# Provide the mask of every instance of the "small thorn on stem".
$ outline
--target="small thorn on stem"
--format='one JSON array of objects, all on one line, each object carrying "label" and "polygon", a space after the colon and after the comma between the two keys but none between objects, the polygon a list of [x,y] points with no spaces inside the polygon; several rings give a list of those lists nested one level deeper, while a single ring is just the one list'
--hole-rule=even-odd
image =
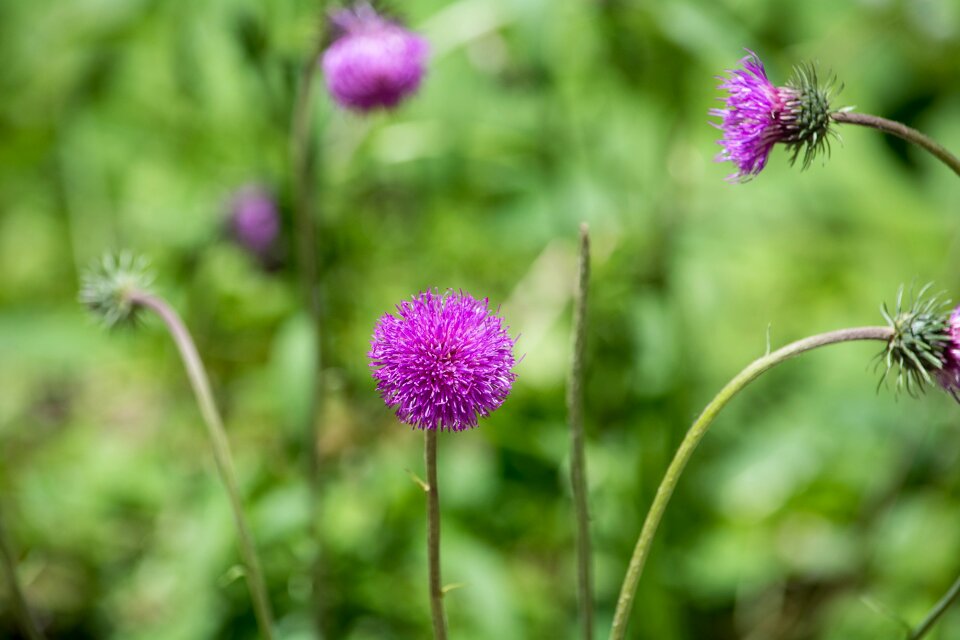
[{"label": "small thorn on stem", "polygon": [[430,485],[423,480],[410,469],[404,469],[409,475],[412,480],[426,493],[430,493]]}]

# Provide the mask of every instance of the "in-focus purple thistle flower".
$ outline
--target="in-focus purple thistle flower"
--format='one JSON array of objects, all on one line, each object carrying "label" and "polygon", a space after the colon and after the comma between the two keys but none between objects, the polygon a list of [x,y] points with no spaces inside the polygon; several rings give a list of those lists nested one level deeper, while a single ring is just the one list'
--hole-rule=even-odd
[{"label": "in-focus purple thistle flower", "polygon": [[231,231],[238,243],[256,255],[264,257],[274,245],[280,230],[280,221],[276,205],[270,194],[259,186],[248,186],[238,190],[231,203],[229,220]]},{"label": "in-focus purple thistle flower", "polygon": [[428,43],[423,37],[381,17],[369,4],[363,3],[350,10],[344,10],[335,14],[332,20],[340,34],[324,53],[321,62],[328,89],[338,104],[349,109],[365,112],[380,108],[393,108],[403,99],[417,90],[424,74],[429,51]]},{"label": "in-focus purple thistle flower", "polygon": [[739,62],[743,68],[728,71],[729,77],[717,77],[722,81],[719,88],[729,93],[724,100],[727,108],[710,110],[710,115],[722,118],[721,124],[711,123],[724,133],[719,143],[724,149],[716,156],[717,161],[732,161],[738,170],[727,178],[731,181],[743,182],[760,173],[765,166],[773,146],[778,143],[785,143],[792,150],[791,165],[803,151],[803,168],[807,168],[815,156],[823,150],[829,152],[830,118],[830,83],[823,87],[819,86],[815,67],[811,65],[797,67],[792,79],[783,87],[774,86],[767,77],[763,64],[753,52]]},{"label": "in-focus purple thistle flower", "polygon": [[960,403],[960,305],[951,312],[947,326],[947,333],[949,337],[942,354],[943,368],[937,372],[937,379],[941,386],[950,393]]},{"label": "in-focus purple thistle flower", "polygon": [[478,426],[478,417],[488,415],[505,401],[515,378],[513,349],[514,343],[500,317],[489,309],[488,299],[477,300],[462,292],[449,291],[443,294],[427,291],[397,305],[397,314],[385,314],[379,320],[374,332],[368,357],[378,390],[388,406],[394,408],[400,421],[421,429],[461,431]]}]

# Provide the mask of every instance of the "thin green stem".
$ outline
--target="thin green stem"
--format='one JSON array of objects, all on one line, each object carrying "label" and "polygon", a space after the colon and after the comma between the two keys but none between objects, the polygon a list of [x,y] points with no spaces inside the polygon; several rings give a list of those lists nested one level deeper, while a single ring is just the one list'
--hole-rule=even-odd
[{"label": "thin green stem", "polygon": [[425,462],[427,479],[425,490],[427,494],[427,534],[429,595],[431,607],[432,621],[435,640],[446,640],[447,636],[446,622],[443,604],[443,593],[440,562],[440,512],[436,462],[437,450],[437,437],[436,430],[428,429],[425,432]]},{"label": "thin green stem", "polygon": [[853,124],[873,128],[893,135],[917,145],[930,153],[960,176],[960,160],[941,145],[926,135],[901,123],[876,116],[852,112],[839,111],[831,114],[831,118],[837,123]]},{"label": "thin green stem", "polygon": [[233,513],[241,555],[245,565],[245,575],[253,603],[255,615],[262,634],[268,640],[273,638],[273,623],[271,609],[260,565],[251,534],[244,515],[235,467],[221,416],[215,402],[207,374],[190,333],[175,310],[160,297],[138,291],[127,294],[130,302],[153,311],[164,323],[178,349],[210,437],[217,469],[227,492]]},{"label": "thin green stem", "polygon": [[893,337],[893,329],[889,327],[862,327],[835,331],[812,336],[789,344],[752,362],[728,383],[711,401],[692,425],[682,441],[659,486],[645,520],[626,573],[615,611],[610,640],[620,640],[624,638],[637,587],[656,532],[675,488],[686,465],[714,419],[736,394],[767,370],[799,354],[824,346],[843,342],[869,340],[888,341]]},{"label": "thin green stem", "polygon": [[2,512],[0,512],[0,560],[11,597],[13,610],[24,634],[30,640],[44,640],[44,637],[27,603],[25,595],[17,573],[16,556],[13,552],[7,538]]},{"label": "thin green stem", "polygon": [[294,182],[294,215],[297,239],[297,259],[301,289],[304,304],[311,319],[314,345],[314,359],[313,363],[314,387],[306,417],[305,435],[307,439],[308,471],[311,487],[315,486],[318,469],[316,446],[315,421],[321,386],[322,356],[321,344],[322,328],[322,311],[319,288],[317,251],[316,208],[313,186],[316,168],[316,156],[312,126],[313,100],[313,87],[322,39],[318,37],[301,70],[299,86],[294,107],[290,136],[291,164]]},{"label": "thin green stem", "polygon": [[[312,376],[313,382],[302,428],[306,457],[306,472],[310,498],[310,533],[317,546],[310,570],[312,588],[314,624],[319,635],[323,636],[322,562],[318,527],[320,510],[320,464],[317,443],[320,427],[317,416],[323,392],[323,312],[321,300],[317,250],[317,207],[314,192],[314,180],[317,172],[314,133],[312,125],[314,84],[317,73],[317,60],[323,48],[322,27],[301,69],[297,95],[295,100],[290,135],[290,160],[294,183],[294,216],[297,239],[297,262],[303,303],[310,317],[313,348]],[[321,2],[317,15],[323,15]]]},{"label": "thin green stem", "polygon": [[907,640],[920,640],[934,627],[937,622],[950,606],[960,598],[960,578],[959,576],[942,598],[935,605],[920,624],[910,633]]},{"label": "thin green stem", "polygon": [[586,329],[586,314],[590,269],[589,235],[588,226],[584,222],[580,228],[580,246],[577,285],[574,298],[573,343],[571,366],[567,391],[567,400],[571,437],[571,483],[577,528],[578,596],[580,617],[585,640],[591,640],[593,636],[593,597],[591,548],[584,447],[583,373]]}]

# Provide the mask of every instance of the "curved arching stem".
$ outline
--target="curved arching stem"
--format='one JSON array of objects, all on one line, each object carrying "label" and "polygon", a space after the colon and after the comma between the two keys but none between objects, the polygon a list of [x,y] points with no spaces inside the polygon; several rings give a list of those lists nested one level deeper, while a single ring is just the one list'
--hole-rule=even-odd
[{"label": "curved arching stem", "polygon": [[922,148],[930,153],[960,176],[960,159],[955,156],[944,147],[926,135],[901,123],[872,115],[843,111],[831,113],[832,120],[839,123],[852,124],[873,128],[891,134],[916,145]]},{"label": "curved arching stem", "polygon": [[692,425],[681,443],[661,482],[645,520],[626,573],[617,603],[610,636],[611,640],[623,640],[639,581],[655,535],[670,499],[685,467],[715,418],[734,396],[764,372],[785,361],[800,354],[823,346],[844,342],[868,340],[889,341],[894,335],[893,328],[876,326],[846,329],[820,334],[799,340],[755,360],[730,381],[711,401]]},{"label": "curved arching stem", "polygon": [[176,311],[163,298],[135,290],[128,294],[128,300],[155,313],[164,323],[180,354],[211,441],[216,467],[227,492],[237,531],[240,550],[245,567],[245,576],[250,592],[256,618],[262,634],[266,640],[273,640],[273,617],[262,572],[249,527],[244,514],[235,467],[221,416],[214,399],[208,376],[190,333]]}]

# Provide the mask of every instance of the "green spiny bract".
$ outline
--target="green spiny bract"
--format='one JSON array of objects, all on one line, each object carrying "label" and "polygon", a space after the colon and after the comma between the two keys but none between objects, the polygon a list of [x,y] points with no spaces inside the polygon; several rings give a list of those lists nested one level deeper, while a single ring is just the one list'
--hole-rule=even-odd
[{"label": "green spiny bract", "polygon": [[803,154],[801,166],[805,170],[820,153],[830,155],[830,138],[837,135],[831,128],[831,108],[830,104],[837,78],[833,77],[821,84],[816,66],[812,63],[805,63],[796,66],[792,76],[786,86],[794,94],[787,104],[790,120],[784,123],[789,135],[786,144],[792,153],[790,159],[791,165]]},{"label": "green spiny bract", "polygon": [[895,381],[896,391],[904,390],[913,397],[925,391],[925,385],[934,382],[933,374],[942,371],[946,361],[945,350],[950,340],[948,319],[949,301],[941,298],[939,294],[926,296],[931,285],[927,283],[913,298],[908,309],[904,307],[904,289],[902,285],[898,291],[895,310],[892,314],[884,303],[881,307],[881,313],[894,332],[885,350],[878,355],[878,366],[883,365],[884,371],[880,381],[881,386],[896,368]]},{"label": "green spiny bract", "polygon": [[131,300],[131,295],[138,292],[147,292],[153,282],[153,275],[149,272],[147,259],[125,251],[118,254],[107,253],[83,275],[79,296],[79,301],[102,320],[107,327],[136,324],[137,319],[137,305]]}]

